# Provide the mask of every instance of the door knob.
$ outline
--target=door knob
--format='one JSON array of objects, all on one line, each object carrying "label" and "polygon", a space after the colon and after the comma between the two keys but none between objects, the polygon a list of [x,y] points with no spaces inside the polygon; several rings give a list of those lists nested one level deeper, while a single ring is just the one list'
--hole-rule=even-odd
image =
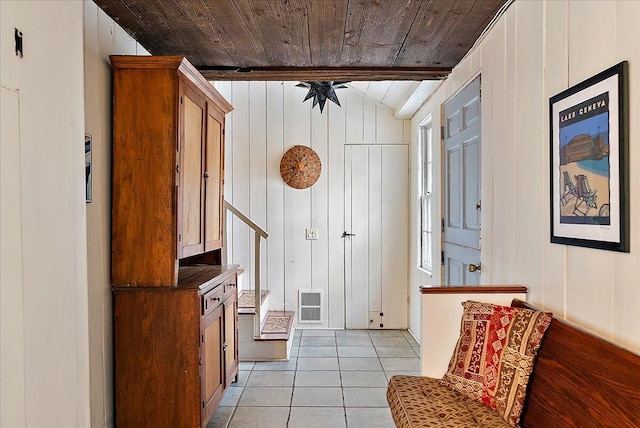
[{"label": "door knob", "polygon": [[473,264],[469,264],[468,269],[469,272],[473,272],[472,273],[477,271],[481,271],[481,265],[480,263],[477,265]]},{"label": "door knob", "polygon": [[342,238],[355,236],[355,234],[349,233],[346,231],[344,231],[341,237],[342,237]]}]

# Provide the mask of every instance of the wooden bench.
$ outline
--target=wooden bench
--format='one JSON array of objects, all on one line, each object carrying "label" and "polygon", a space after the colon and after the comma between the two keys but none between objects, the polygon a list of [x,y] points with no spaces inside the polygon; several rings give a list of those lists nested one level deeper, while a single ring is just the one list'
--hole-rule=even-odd
[{"label": "wooden bench", "polygon": [[[542,341],[531,377],[520,426],[527,428],[542,427],[548,428],[575,427],[585,428],[592,427],[640,427],[640,356],[632,353],[554,317]],[[394,376],[389,382],[387,397],[397,427],[427,427],[432,426],[491,427],[508,426],[494,411],[453,391],[430,378],[413,376]],[[512,306],[522,308],[537,309],[522,301],[513,299]],[[447,413],[456,414],[451,423],[447,422]],[[447,409],[437,408],[445,404]]]}]

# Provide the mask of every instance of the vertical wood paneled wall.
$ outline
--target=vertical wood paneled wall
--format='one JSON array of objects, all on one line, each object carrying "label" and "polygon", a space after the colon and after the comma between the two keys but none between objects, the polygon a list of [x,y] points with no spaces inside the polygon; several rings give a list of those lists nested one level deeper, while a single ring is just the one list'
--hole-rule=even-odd
[{"label": "vertical wood paneled wall", "polygon": [[84,1],[84,41],[85,107],[84,118],[85,132],[92,136],[92,203],[86,204],[87,226],[87,262],[89,318],[89,365],[91,384],[91,426],[102,426],[109,427],[114,425],[113,382],[113,353],[112,300],[110,270],[111,256],[111,178],[112,104],[111,75],[109,54],[148,55],[147,51],[91,1]]},{"label": "vertical wood paneled wall", "polygon": [[[83,3],[75,1],[59,2],[1,1],[0,6],[0,281],[0,427],[91,426],[89,416],[90,384],[88,345],[87,265],[83,137]],[[17,56],[14,50],[14,29],[21,31],[24,38],[23,55]]]},{"label": "vertical wood paneled wall", "polygon": [[[440,106],[479,73],[482,78],[482,282],[486,284],[523,284],[529,288],[528,300],[553,312],[633,351],[640,353],[640,232],[640,210],[638,202],[640,151],[633,149],[640,145],[640,85],[640,50],[637,42],[640,38],[640,2],[634,1],[515,1],[473,52],[455,68],[451,75],[412,120],[412,130],[430,113],[434,117],[434,130],[440,127]],[[549,132],[548,101],[550,97],[623,60],[629,60],[630,168],[631,253],[626,254],[549,243]],[[414,269],[411,276],[411,289],[421,284],[438,284],[441,280],[439,271],[430,277]],[[412,213],[417,213],[417,200],[412,200]],[[433,209],[436,217],[441,209],[439,205]],[[411,224],[415,231],[416,217]]]},{"label": "vertical wood paneled wall", "polygon": [[[354,90],[344,89],[337,91],[342,107],[328,103],[321,115],[318,108],[311,109],[311,101],[302,103],[307,89],[295,87],[298,82],[216,82],[216,87],[235,108],[228,118],[226,136],[226,169],[225,198],[269,233],[269,239],[263,243],[262,282],[270,291],[270,309],[297,310],[298,289],[320,289],[324,291],[324,327],[344,327],[344,254],[341,236],[344,230],[344,144],[406,143],[410,138],[408,121],[394,119],[392,111],[365,99]],[[280,159],[287,149],[298,144],[308,146],[317,152],[322,162],[322,173],[318,182],[308,189],[300,190],[291,188],[284,183],[279,172]],[[241,264],[245,271],[243,280],[245,289],[253,282],[253,234],[240,220],[235,219],[228,224],[229,261]],[[318,228],[318,240],[305,240],[305,228]]]}]

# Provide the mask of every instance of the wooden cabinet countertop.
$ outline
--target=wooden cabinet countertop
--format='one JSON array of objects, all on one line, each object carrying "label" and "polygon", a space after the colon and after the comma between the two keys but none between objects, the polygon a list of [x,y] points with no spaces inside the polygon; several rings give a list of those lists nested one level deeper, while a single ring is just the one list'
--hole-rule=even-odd
[{"label": "wooden cabinet countertop", "polygon": [[227,276],[234,275],[240,265],[234,264],[229,265],[205,265],[183,266],[179,268],[178,283],[176,287],[163,287],[125,286],[114,286],[113,290],[118,292],[125,291],[138,291],[150,288],[155,290],[159,289],[165,291],[174,291],[197,290],[202,294],[209,291],[216,286],[221,284]]}]

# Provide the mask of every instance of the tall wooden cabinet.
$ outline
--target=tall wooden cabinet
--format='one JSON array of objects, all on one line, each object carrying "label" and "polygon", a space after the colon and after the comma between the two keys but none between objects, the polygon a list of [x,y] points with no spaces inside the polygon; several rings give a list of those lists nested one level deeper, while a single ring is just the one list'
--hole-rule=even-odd
[{"label": "tall wooden cabinet", "polygon": [[183,57],[158,57],[112,56],[113,84],[113,153],[112,276],[114,303],[116,423],[118,427],[204,427],[214,412],[225,390],[236,377],[238,372],[237,291],[237,265],[221,265],[223,226],[224,142],[225,115],[233,108]]},{"label": "tall wooden cabinet", "polygon": [[[222,246],[222,225],[224,162],[224,116],[233,108],[190,63],[181,57],[125,56],[112,56],[114,102],[113,107],[113,182],[112,280],[114,285],[141,286],[158,286],[177,285],[179,260],[192,256],[219,251]],[[209,254],[211,260],[216,258],[216,254]],[[146,255],[141,261],[140,252]]]}]

